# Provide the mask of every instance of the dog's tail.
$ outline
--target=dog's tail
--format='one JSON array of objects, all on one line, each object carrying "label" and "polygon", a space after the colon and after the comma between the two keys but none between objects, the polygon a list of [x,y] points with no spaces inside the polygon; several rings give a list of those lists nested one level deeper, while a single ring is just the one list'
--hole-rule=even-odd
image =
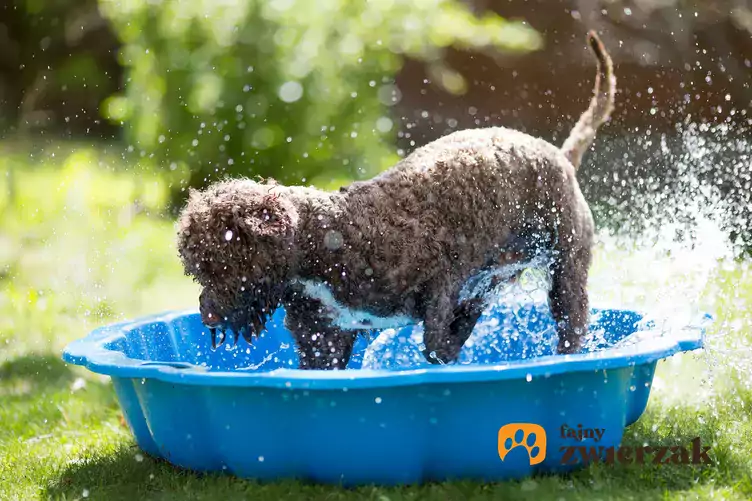
[{"label": "dog's tail", "polygon": [[592,98],[589,107],[582,115],[561,148],[565,155],[577,170],[580,166],[583,155],[594,141],[597,128],[608,119],[614,107],[614,99],[616,88],[616,81],[613,71],[613,63],[598,36],[594,31],[589,31],[588,40],[597,60],[598,71],[596,77]]}]

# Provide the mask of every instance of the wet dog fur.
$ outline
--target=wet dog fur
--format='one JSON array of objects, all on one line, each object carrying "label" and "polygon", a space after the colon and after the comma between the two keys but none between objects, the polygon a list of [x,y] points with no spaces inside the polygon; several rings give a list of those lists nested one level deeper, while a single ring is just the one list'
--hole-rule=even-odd
[{"label": "wet dog fur", "polygon": [[[596,34],[590,31],[587,39],[599,63],[592,100],[560,149],[544,140],[502,127],[458,131],[419,148],[390,169],[367,181],[356,182],[336,192],[243,179],[221,181],[200,192],[193,189],[178,222],[178,250],[186,273],[202,286],[199,301],[202,320],[214,333],[229,329],[251,342],[280,304],[286,311],[286,327],[294,334],[302,369],[345,369],[357,335],[381,327],[423,322],[426,359],[434,363],[453,363],[487,304],[494,283],[493,273],[511,263],[525,263],[542,255],[549,256],[551,285],[548,297],[552,316],[557,321],[558,353],[577,353],[587,328],[589,305],[587,287],[594,227],[591,213],[578,185],[576,173],[584,154],[594,140],[597,128],[608,119],[613,109],[615,84],[611,60]],[[471,296],[462,296],[464,284],[483,273],[491,275],[485,288]]]}]

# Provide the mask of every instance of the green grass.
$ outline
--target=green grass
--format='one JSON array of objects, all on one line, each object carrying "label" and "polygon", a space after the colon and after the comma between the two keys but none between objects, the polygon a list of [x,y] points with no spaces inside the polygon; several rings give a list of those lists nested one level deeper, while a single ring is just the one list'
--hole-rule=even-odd
[{"label": "green grass", "polygon": [[[551,476],[491,484],[463,482],[390,489],[367,487],[352,490],[290,482],[264,485],[227,476],[195,474],[149,458],[139,451],[123,422],[113,390],[106,379],[62,362],[59,355],[65,344],[106,323],[166,309],[195,306],[197,287],[182,274],[172,241],[174,224],[160,212],[167,197],[167,181],[145,171],[125,172],[116,157],[82,148],[0,156],[0,499],[156,499],[246,499],[275,501],[281,499],[443,500],[468,499],[592,500],[597,499],[740,499],[752,497],[752,433],[748,335],[752,327],[752,271],[748,263],[719,262],[696,289],[698,305],[716,315],[709,351],[704,354],[686,354],[661,363],[647,413],[627,431],[625,441],[631,445],[687,443],[696,436],[712,446],[713,466],[593,466],[569,476]],[[637,263],[631,274],[623,270],[634,252],[601,247],[594,269],[595,278],[619,272],[624,289],[644,290],[656,284]],[[10,200],[8,185],[12,168],[14,199]],[[614,293],[614,287],[601,286],[597,294]]]}]

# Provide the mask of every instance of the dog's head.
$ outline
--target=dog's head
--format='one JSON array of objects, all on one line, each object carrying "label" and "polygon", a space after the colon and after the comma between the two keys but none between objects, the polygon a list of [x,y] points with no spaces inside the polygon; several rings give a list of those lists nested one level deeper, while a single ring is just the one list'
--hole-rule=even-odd
[{"label": "dog's head", "polygon": [[202,191],[191,190],[188,202],[179,219],[178,227],[178,250],[186,273],[202,286],[199,303],[202,320],[210,328],[224,330],[229,328],[249,341],[263,329],[265,323],[279,303],[295,257],[294,239],[299,213],[283,187],[275,183],[259,183],[246,179],[220,182]]}]

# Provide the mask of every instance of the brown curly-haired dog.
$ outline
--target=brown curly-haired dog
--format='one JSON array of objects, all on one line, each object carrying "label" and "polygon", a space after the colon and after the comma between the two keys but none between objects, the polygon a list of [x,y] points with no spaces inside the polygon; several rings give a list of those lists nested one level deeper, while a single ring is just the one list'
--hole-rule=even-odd
[{"label": "brown curly-haired dog", "polygon": [[219,182],[203,192],[193,191],[179,221],[179,252],[186,271],[201,285],[200,310],[204,324],[223,333],[227,327],[250,342],[280,304],[286,309],[286,327],[293,333],[300,354],[301,368],[345,368],[357,334],[378,328],[423,322],[426,359],[435,363],[454,362],[487,303],[488,296],[506,265],[548,256],[551,274],[550,307],[558,326],[558,352],[578,352],[589,319],[587,286],[594,223],[575,176],[583,154],[594,141],[596,129],[607,120],[613,108],[615,85],[611,60],[593,31],[588,40],[599,62],[592,101],[561,148],[523,133],[500,127],[459,131],[421,147],[387,171],[368,181],[356,182],[337,192],[242,179]]}]

